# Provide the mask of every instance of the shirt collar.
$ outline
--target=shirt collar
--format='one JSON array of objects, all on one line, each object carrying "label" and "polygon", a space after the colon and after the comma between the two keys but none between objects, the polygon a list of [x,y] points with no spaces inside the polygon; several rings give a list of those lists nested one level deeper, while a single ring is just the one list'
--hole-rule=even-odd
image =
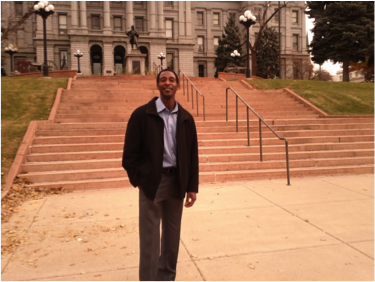
[{"label": "shirt collar", "polygon": [[[160,97],[155,101],[157,112],[159,113],[163,111],[165,109],[167,109],[169,111],[165,106],[161,100]],[[177,113],[178,111],[178,105],[177,101],[176,101],[174,109],[170,112],[173,113]]]}]

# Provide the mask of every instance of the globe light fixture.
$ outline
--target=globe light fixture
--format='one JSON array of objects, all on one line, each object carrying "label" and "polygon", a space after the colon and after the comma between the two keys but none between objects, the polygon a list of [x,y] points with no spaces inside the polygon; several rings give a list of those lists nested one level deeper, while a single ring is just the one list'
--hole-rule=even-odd
[{"label": "globe light fixture", "polygon": [[249,39],[249,28],[256,23],[256,17],[253,15],[252,15],[251,11],[247,10],[243,13],[245,14],[239,17],[240,24],[241,24],[246,28],[247,32],[247,40],[246,44],[247,48],[246,70],[246,78],[250,78],[251,76],[251,74],[249,64],[249,56],[250,52]]},{"label": "globe light fixture", "polygon": [[13,66],[13,55],[19,50],[12,45],[14,44],[9,44],[8,46],[4,48],[5,53],[8,53],[10,55],[11,71],[12,72],[14,71]]},{"label": "globe light fixture", "polygon": [[50,15],[54,14],[54,6],[50,4],[48,4],[48,1],[40,1],[38,4],[34,5],[34,13],[37,14],[42,17],[43,21],[43,34],[44,52],[43,73],[43,77],[48,77],[48,73],[47,54],[47,47],[46,24],[46,20]]},{"label": "globe light fixture", "polygon": [[80,59],[83,55],[84,54],[79,51],[81,50],[77,50],[76,54],[75,52],[74,55],[77,59],[78,65],[78,72],[76,73],[81,73],[80,68]]},{"label": "globe light fixture", "polygon": [[158,59],[162,60],[161,61],[161,70],[163,70],[163,61],[165,58],[165,56],[162,51],[158,56]]}]

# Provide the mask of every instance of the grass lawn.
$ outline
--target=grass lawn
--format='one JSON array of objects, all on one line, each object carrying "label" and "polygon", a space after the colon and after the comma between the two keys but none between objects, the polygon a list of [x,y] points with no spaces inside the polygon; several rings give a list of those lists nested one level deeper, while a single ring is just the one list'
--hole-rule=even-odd
[{"label": "grass lawn", "polygon": [[352,83],[344,82],[297,80],[260,79],[256,79],[254,80],[246,80],[249,84],[258,89],[273,89],[288,88],[319,108],[328,114],[333,115],[374,115],[374,83]]},{"label": "grass lawn", "polygon": [[1,77],[1,160],[2,184],[5,182],[6,176],[14,159],[30,121],[35,120],[47,120],[53,104],[58,87],[67,88],[68,78],[50,78],[52,79],[40,78],[8,77]]}]

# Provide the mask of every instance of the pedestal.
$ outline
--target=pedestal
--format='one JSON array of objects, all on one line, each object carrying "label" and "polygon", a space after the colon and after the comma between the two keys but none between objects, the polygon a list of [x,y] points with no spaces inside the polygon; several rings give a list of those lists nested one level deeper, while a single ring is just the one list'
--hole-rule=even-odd
[{"label": "pedestal", "polygon": [[132,49],[131,52],[126,55],[126,59],[127,61],[126,66],[127,74],[138,74],[145,75],[145,58],[148,54],[141,54],[141,52],[137,49]]}]

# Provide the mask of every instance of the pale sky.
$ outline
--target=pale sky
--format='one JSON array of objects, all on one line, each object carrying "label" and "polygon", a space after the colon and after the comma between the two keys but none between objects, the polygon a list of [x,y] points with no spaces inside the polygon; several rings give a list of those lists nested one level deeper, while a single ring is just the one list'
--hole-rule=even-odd
[{"label": "pale sky", "polygon": [[[322,66],[322,70],[323,68],[327,70],[332,74],[330,75],[336,75],[336,72],[340,70],[341,70],[340,64],[339,63],[333,64],[332,62],[328,61],[326,61]],[[307,15],[305,15],[308,34],[308,41],[309,43],[312,41],[313,33],[309,30],[313,28],[313,20],[308,18]],[[313,65],[317,68],[319,68],[319,64],[315,64]]]}]

